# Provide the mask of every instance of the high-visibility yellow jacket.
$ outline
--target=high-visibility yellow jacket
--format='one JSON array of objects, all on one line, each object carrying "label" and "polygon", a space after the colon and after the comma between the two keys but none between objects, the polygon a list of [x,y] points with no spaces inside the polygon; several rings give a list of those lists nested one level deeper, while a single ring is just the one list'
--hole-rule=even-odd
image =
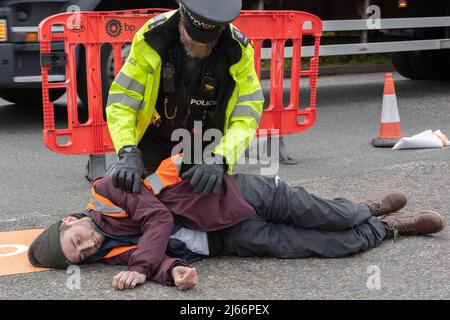
[{"label": "high-visibility yellow jacket", "polygon": [[[134,36],[130,54],[113,83],[110,89],[106,112],[109,131],[116,150],[118,151],[125,145],[138,145],[148,127],[156,122],[160,116],[156,110],[161,74],[162,59],[156,50],[149,45],[145,38],[146,33],[170,20],[175,14],[179,14],[179,10],[174,10],[157,16],[149,20]],[[219,144],[212,151],[225,157],[229,165],[229,172],[248,146],[258,127],[263,107],[264,99],[261,88],[254,66],[254,50],[247,40],[237,28],[230,24],[225,32],[230,32],[233,38],[239,45],[241,51],[239,61],[229,67],[229,73],[235,83],[234,89],[227,103],[224,124],[224,134]]]}]

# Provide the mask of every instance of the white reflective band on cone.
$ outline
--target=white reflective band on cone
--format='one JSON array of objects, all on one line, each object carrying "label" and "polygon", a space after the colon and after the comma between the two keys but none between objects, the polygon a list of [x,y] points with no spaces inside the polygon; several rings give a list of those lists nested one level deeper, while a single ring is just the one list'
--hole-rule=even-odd
[{"label": "white reflective band on cone", "polygon": [[392,94],[388,95],[384,95],[383,98],[383,105],[382,109],[381,122],[383,123],[387,123],[400,122],[400,119],[397,104],[397,100],[396,95]]}]

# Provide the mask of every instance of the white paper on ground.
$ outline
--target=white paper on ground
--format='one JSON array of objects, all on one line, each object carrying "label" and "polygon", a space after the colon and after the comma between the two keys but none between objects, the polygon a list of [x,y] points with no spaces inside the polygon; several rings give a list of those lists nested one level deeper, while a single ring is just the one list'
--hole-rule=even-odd
[{"label": "white paper on ground", "polygon": [[432,130],[427,130],[411,137],[405,137],[400,140],[396,143],[392,149],[397,150],[406,149],[429,148],[441,148],[449,145],[449,141],[447,137],[439,130],[433,132]]}]

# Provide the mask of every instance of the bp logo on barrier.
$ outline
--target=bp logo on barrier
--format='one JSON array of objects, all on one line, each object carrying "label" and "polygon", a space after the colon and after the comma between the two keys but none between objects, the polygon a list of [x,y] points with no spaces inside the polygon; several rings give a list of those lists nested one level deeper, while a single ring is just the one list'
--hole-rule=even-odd
[{"label": "bp logo on barrier", "polygon": [[122,33],[123,27],[121,22],[115,19],[112,19],[106,23],[106,31],[109,36],[114,38],[119,36]]}]

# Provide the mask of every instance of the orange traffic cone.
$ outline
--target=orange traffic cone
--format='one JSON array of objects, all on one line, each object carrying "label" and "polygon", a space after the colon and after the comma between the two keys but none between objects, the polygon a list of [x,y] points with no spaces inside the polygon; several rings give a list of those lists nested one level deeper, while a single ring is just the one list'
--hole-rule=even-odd
[{"label": "orange traffic cone", "polygon": [[387,73],[386,75],[384,89],[382,112],[379,136],[372,141],[372,145],[376,147],[392,147],[403,137],[403,133],[401,127],[396,95],[392,73]]}]

